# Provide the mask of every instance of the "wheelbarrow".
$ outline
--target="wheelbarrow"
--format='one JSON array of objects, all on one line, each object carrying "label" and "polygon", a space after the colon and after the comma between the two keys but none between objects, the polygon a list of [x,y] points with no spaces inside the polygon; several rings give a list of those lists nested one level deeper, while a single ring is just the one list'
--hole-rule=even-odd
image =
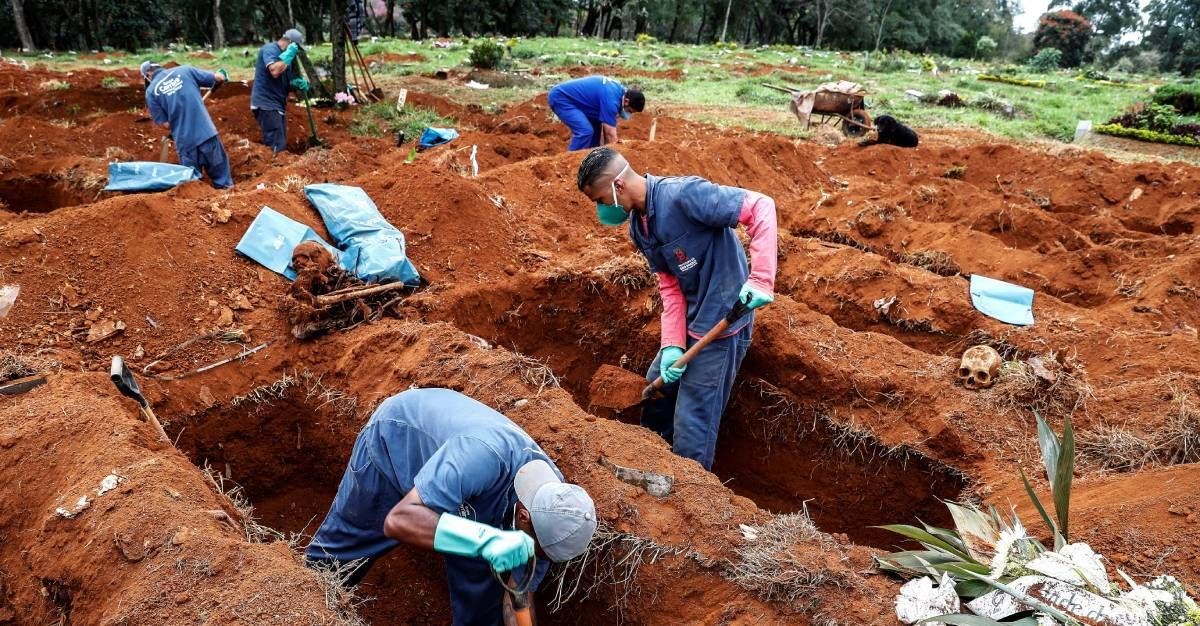
[{"label": "wheelbarrow", "polygon": [[793,87],[763,83],[764,87],[787,93],[791,96],[790,109],[807,128],[811,128],[814,116],[819,118],[817,124],[840,123],[843,134],[849,137],[860,137],[874,129],[870,115],[866,111],[865,97],[867,93],[860,84],[847,81],[841,81],[836,83],[827,83],[810,92]]}]

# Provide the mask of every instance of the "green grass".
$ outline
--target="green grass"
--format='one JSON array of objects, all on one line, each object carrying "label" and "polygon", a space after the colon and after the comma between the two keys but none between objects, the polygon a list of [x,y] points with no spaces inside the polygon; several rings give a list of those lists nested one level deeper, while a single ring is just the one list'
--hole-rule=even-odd
[{"label": "green grass", "polygon": [[[924,56],[900,52],[875,54],[867,71],[865,53],[848,53],[781,46],[729,50],[709,45],[643,43],[574,38],[532,38],[513,41],[505,64],[514,69],[539,69],[531,85],[482,91],[463,88],[454,81],[437,84],[441,94],[470,103],[496,107],[530,98],[566,78],[565,67],[578,66],[654,71],[678,69],[684,73],[681,81],[650,77],[621,77],[622,82],[642,86],[650,109],[665,104],[668,112],[700,121],[799,135],[806,133],[787,113],[787,96],[761,87],[762,82],[782,83],[808,89],[828,81],[845,79],[862,83],[868,90],[867,104],[872,116],[888,113],[917,128],[967,127],[1013,138],[1049,137],[1069,141],[1079,120],[1107,121],[1135,101],[1148,99],[1150,87],[1164,82],[1163,77],[1119,75],[1123,84],[1106,84],[1080,78],[1078,69],[1037,74],[1028,68],[964,59],[935,58],[939,76],[923,70]],[[383,39],[359,44],[364,56],[387,53],[424,55],[424,62],[380,64],[370,71],[385,85],[429,89],[429,83],[409,86],[407,76],[429,74],[443,67],[467,72],[470,44],[459,38],[451,49],[404,39]],[[86,66],[133,69],[145,58],[191,64],[210,69],[226,68],[234,80],[251,79],[257,46],[228,48],[215,51],[213,60],[195,56],[199,49],[179,46],[172,50],[149,50],[123,56],[110,55],[108,64],[78,59],[76,54],[58,54],[51,60],[30,55],[28,61],[66,68]],[[995,111],[977,107],[945,108],[913,101],[904,95],[909,88],[933,95],[943,89],[953,90],[968,103],[1003,100],[1013,104],[1018,114],[1010,119]],[[365,134],[388,132],[385,126],[408,124],[364,111],[359,131]],[[1048,83],[1045,89],[979,80],[979,74],[1001,75]],[[330,45],[309,46],[308,53],[316,64],[329,63]],[[774,67],[763,76],[749,75],[767,64]]]},{"label": "green grass", "polygon": [[381,137],[404,131],[406,141],[418,138],[423,130],[430,126],[445,127],[454,125],[454,120],[439,115],[434,111],[427,108],[408,106],[398,111],[392,103],[383,102],[358,107],[349,130],[352,135],[359,136]]}]

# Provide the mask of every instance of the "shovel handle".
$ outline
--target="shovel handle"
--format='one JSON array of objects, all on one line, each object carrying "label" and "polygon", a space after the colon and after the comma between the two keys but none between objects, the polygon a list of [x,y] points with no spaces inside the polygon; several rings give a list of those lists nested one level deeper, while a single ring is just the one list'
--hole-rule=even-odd
[{"label": "shovel handle", "polygon": [[[737,321],[750,311],[749,307],[739,299],[735,303],[729,313],[698,340],[674,363],[672,367],[680,367],[686,365],[697,356],[697,354],[723,334],[729,326]],[[661,375],[654,379],[642,392],[643,401],[662,396],[660,390],[664,387],[665,382]]]}]

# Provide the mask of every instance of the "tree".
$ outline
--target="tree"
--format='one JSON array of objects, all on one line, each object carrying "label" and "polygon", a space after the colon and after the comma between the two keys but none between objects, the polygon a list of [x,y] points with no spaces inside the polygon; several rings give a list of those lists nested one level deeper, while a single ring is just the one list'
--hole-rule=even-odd
[{"label": "tree", "polygon": [[1062,10],[1041,15],[1039,24],[1033,40],[1035,49],[1054,48],[1062,52],[1061,64],[1065,67],[1076,67],[1083,62],[1086,50],[1092,35],[1092,25],[1086,18],[1072,11]]},{"label": "tree", "polygon": [[22,51],[32,51],[34,48],[34,41],[25,18],[22,0],[10,0],[15,25],[21,42]]},{"label": "tree", "polygon": [[214,48],[223,48],[226,46],[225,31],[220,12],[221,0],[212,0],[212,16],[214,28],[213,45]]},{"label": "tree", "polygon": [[975,48],[977,57],[985,60],[991,58],[994,54],[998,46],[997,41],[986,35],[979,38],[976,42]]},{"label": "tree", "polygon": [[[1080,0],[1071,6],[1072,11],[1081,15],[1092,23],[1096,36],[1104,39],[1107,45],[1115,44],[1122,36],[1138,29],[1141,19],[1138,0]],[[1066,0],[1057,0],[1051,3],[1050,8],[1065,7],[1069,4]]]},{"label": "tree", "polygon": [[1162,54],[1160,69],[1164,71],[1176,70],[1185,75],[1190,75],[1200,69],[1200,0],[1151,0],[1147,8],[1148,17],[1144,33],[1144,40],[1149,47]]}]

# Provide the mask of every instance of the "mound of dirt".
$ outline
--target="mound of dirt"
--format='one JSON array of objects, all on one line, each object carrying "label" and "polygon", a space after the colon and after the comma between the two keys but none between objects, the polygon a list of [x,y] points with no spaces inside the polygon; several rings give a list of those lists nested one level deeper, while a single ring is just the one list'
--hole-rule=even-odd
[{"label": "mound of dirt", "polygon": [[[57,111],[33,108],[1,122],[0,199],[0,283],[21,285],[17,304],[0,322],[0,349],[70,372],[17,399],[0,400],[0,502],[17,503],[2,521],[16,539],[0,546],[1,614],[89,622],[131,620],[160,605],[168,616],[211,615],[227,622],[333,622],[318,582],[282,542],[255,544],[245,540],[243,518],[200,475],[204,465],[240,487],[268,527],[310,534],[329,506],[357,431],[382,399],[411,386],[447,386],[478,398],[523,426],[596,501],[603,528],[589,560],[559,569],[537,598],[546,623],[793,623],[822,616],[853,624],[890,624],[897,581],[872,570],[871,555],[900,543],[875,525],[921,521],[947,525],[944,500],[977,499],[1000,506],[1025,499],[1014,465],[1038,476],[1034,408],[1056,425],[1069,416],[1090,447],[1082,457],[1073,532],[1142,573],[1171,573],[1192,585],[1200,581],[1200,546],[1179,540],[1196,518],[1191,448],[1133,458],[1129,441],[1173,446],[1200,433],[1200,366],[1194,362],[1200,318],[1200,170],[1180,164],[1120,164],[1091,151],[1045,152],[979,137],[927,141],[914,150],[849,143],[830,147],[764,133],[733,132],[660,115],[653,143],[648,115],[621,124],[622,149],[637,170],[662,175],[694,174],[771,194],[779,205],[780,261],[776,301],[755,318],[754,340],[722,426],[714,474],[675,456],[631,415],[597,411],[593,376],[612,367],[643,373],[658,349],[658,306],[654,279],[622,231],[597,225],[593,205],[574,188],[581,153],[564,153],[568,134],[539,97],[494,114],[414,91],[408,101],[454,118],[462,137],[407,162],[407,150],[347,134],[348,116],[321,111],[318,131],[334,146],[271,158],[257,144],[245,94],[234,90],[208,101],[234,161],[236,187],[222,192],[196,182],[159,194],[99,197],[81,192],[109,158],[152,157],[158,139],[135,113],[120,108],[66,125]],[[407,253],[431,285],[372,318],[306,341],[293,338],[279,298],[291,284],[233,251],[263,205],[326,233],[301,188],[325,181],[361,186],[406,238]],[[367,580],[361,614],[373,623],[440,622],[449,614],[439,558],[402,547],[381,561]],[[985,317],[970,305],[970,274],[986,275],[1034,288],[1036,324],[1018,329]],[[136,412],[101,376],[113,354],[125,355],[179,450],[156,446]],[[973,344],[993,345],[1008,362],[995,388],[973,392],[954,383],[960,354]],[[601,460],[675,477],[676,492],[660,499],[615,478]],[[71,519],[57,514],[111,473],[129,479]],[[57,80],[46,73],[0,70],[0,85]],[[771,550],[755,550],[740,524],[772,538]],[[754,574],[796,572],[782,588]],[[1146,486],[1175,481],[1159,496]]]}]

